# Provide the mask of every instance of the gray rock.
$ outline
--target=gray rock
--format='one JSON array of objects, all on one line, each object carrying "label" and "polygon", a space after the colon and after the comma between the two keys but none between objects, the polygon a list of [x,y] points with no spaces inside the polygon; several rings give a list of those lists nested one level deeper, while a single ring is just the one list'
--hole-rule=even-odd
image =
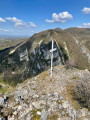
[{"label": "gray rock", "polygon": [[48,113],[44,108],[41,113],[41,117],[40,120],[47,120],[48,114]]},{"label": "gray rock", "polygon": [[32,105],[37,109],[39,109],[43,107],[46,103],[44,100],[40,100],[40,101],[33,102]]},{"label": "gray rock", "polygon": [[62,105],[60,103],[59,105],[59,109],[61,110],[62,109]]},{"label": "gray rock", "polygon": [[4,103],[4,98],[0,97],[0,105],[3,105]]},{"label": "gray rock", "polygon": [[6,118],[2,117],[0,117],[0,120],[6,120]]}]

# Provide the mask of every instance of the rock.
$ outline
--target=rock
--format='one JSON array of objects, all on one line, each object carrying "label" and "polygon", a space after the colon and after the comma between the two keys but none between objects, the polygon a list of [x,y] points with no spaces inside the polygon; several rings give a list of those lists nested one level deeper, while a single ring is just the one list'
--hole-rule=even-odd
[{"label": "rock", "polygon": [[37,115],[40,115],[41,117],[41,112],[39,111],[37,111]]},{"label": "rock", "polygon": [[59,105],[59,109],[61,110],[62,109],[62,105],[60,103]]},{"label": "rock", "polygon": [[65,100],[62,104],[63,109],[64,108],[67,108],[68,106],[68,102],[66,101]]},{"label": "rock", "polygon": [[0,120],[7,120],[3,117],[0,117]]},{"label": "rock", "polygon": [[29,108],[30,112],[33,108],[33,107],[31,103],[30,102]]},{"label": "rock", "polygon": [[0,97],[0,105],[3,105],[4,103],[4,98]]},{"label": "rock", "polygon": [[83,118],[83,120],[90,120],[87,118]]},{"label": "rock", "polygon": [[12,115],[17,115],[18,112],[16,111],[12,113],[14,114]]},{"label": "rock", "polygon": [[39,109],[43,107],[46,103],[44,100],[40,100],[40,101],[33,102],[32,105],[37,109]]},{"label": "rock", "polygon": [[65,116],[66,112],[65,114],[65,111],[62,111],[61,115],[62,113],[62,116]]},{"label": "rock", "polygon": [[78,119],[80,117],[85,117],[87,115],[88,111],[88,109],[84,108],[77,111],[77,115]]},{"label": "rock", "polygon": [[41,113],[41,117],[40,120],[47,120],[48,114],[46,110],[44,108]]},{"label": "rock", "polygon": [[87,114],[88,110],[89,109],[84,108],[82,109],[81,110],[82,116],[85,116]]},{"label": "rock", "polygon": [[33,96],[33,98],[38,98],[40,96],[36,94],[36,95]]},{"label": "rock", "polygon": [[61,120],[61,118],[56,119],[59,120]]},{"label": "rock", "polygon": [[18,110],[21,110],[22,108],[22,106],[20,104],[18,107]]},{"label": "rock", "polygon": [[58,93],[54,93],[54,95],[57,99],[58,97]]}]

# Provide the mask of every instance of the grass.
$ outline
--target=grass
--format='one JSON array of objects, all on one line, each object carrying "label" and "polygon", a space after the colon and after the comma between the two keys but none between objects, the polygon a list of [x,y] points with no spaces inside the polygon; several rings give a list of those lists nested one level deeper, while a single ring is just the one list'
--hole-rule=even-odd
[{"label": "grass", "polygon": [[6,48],[8,48],[12,46],[14,46],[18,44],[23,41],[26,41],[26,38],[22,39],[12,40],[1,40],[0,38],[0,50],[2,50]]},{"label": "grass", "polygon": [[6,87],[2,87],[4,86],[0,87],[0,93],[5,94],[7,91],[8,93],[8,88]]},{"label": "grass", "polygon": [[14,89],[15,91],[15,87],[13,87],[9,85],[5,82],[4,81],[3,77],[0,73],[0,93],[5,94],[10,94],[8,93],[13,92]]},{"label": "grass", "polygon": [[77,76],[73,76],[72,79],[79,79],[79,77]]},{"label": "grass", "polygon": [[47,120],[56,120],[60,117],[59,116],[58,114],[52,114],[54,115],[50,115]]},{"label": "grass", "polygon": [[66,92],[67,90],[66,97],[68,97],[68,101],[70,101],[70,102],[74,108],[75,109],[77,110],[81,108],[81,107],[78,101],[73,99],[73,93],[72,89],[73,91],[73,86],[76,84],[74,83],[67,85]]}]

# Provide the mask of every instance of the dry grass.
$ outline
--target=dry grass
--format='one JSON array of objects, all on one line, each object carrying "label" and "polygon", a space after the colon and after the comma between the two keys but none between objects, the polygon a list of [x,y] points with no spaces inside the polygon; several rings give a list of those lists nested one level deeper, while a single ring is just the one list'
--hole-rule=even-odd
[{"label": "dry grass", "polygon": [[65,96],[65,97],[72,105],[75,109],[80,109],[80,105],[77,100],[74,100],[73,97],[73,91],[72,90],[75,85],[75,82],[72,83],[67,85]]}]

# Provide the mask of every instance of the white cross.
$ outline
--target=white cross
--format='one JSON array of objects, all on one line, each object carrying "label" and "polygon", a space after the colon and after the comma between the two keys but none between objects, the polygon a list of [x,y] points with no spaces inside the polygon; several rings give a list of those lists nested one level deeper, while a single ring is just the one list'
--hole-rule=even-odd
[{"label": "white cross", "polygon": [[53,64],[53,53],[56,49],[57,48],[53,48],[54,42],[52,39],[52,49],[50,50],[51,54],[51,71],[50,78],[52,81],[52,72],[53,68],[52,70]]}]

